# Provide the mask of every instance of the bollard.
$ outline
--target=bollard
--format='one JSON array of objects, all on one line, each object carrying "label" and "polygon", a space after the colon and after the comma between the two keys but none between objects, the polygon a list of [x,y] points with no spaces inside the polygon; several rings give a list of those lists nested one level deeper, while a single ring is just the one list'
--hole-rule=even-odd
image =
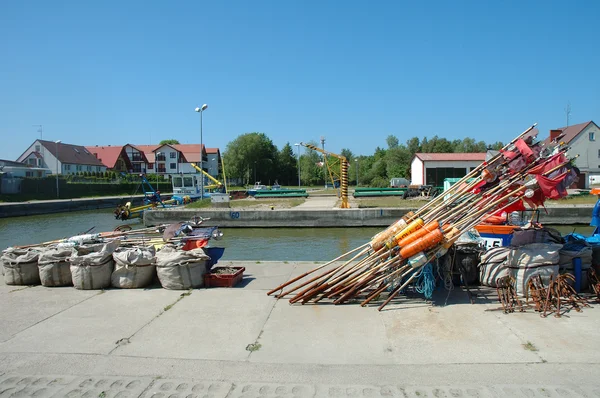
[{"label": "bollard", "polygon": [[582,270],[582,264],[581,259],[580,257],[576,257],[572,259],[574,274],[575,279],[574,286],[576,293],[580,293],[581,292]]}]

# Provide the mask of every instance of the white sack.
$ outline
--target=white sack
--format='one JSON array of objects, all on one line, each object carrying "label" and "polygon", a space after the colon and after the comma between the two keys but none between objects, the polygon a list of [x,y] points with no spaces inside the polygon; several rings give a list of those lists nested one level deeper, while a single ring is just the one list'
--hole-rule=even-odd
[{"label": "white sack", "polygon": [[155,260],[155,250],[154,246],[126,249],[119,249],[113,253],[113,258],[115,262],[115,268],[111,277],[111,283],[113,287],[122,288],[144,288],[151,284],[156,273]]}]

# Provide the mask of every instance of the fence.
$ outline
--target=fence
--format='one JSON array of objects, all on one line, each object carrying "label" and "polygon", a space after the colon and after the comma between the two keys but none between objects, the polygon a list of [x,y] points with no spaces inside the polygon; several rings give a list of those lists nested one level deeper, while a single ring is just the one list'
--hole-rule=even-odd
[{"label": "fence", "polygon": [[21,187],[21,183],[22,179],[14,177],[4,177],[0,179],[0,194],[16,194],[20,193]]}]

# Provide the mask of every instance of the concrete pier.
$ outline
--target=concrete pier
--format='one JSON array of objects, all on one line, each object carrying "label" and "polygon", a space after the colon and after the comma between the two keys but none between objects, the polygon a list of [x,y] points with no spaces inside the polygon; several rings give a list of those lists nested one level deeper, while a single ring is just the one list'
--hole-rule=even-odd
[{"label": "concrete pier", "polygon": [[[388,226],[412,209],[388,208],[353,209],[317,208],[293,208],[291,209],[267,210],[219,209],[158,209],[144,213],[144,224],[149,225],[155,225],[189,220],[195,216],[199,216],[211,219],[205,222],[206,226],[217,226],[232,228],[281,227],[351,227]],[[593,205],[564,205],[547,207],[547,213],[541,208],[539,221],[544,224],[562,225],[581,224],[589,224]]]}]

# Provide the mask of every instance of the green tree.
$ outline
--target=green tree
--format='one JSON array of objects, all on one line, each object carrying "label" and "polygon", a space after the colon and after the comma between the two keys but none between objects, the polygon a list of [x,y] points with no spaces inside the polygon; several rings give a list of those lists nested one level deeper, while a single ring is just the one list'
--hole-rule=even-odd
[{"label": "green tree", "polygon": [[254,132],[240,135],[234,140],[227,144],[226,150],[224,153],[224,161],[227,167],[229,178],[241,178],[246,185],[252,180],[261,181],[265,183],[276,180],[278,161],[278,152],[276,147],[271,140],[263,133]]},{"label": "green tree", "polygon": [[397,137],[393,135],[388,135],[387,139],[386,137],[386,142],[388,146],[389,149],[393,149],[398,147],[399,143],[399,141]]},{"label": "green tree", "polygon": [[351,150],[346,148],[343,148],[340,153],[340,155],[345,157],[350,163],[354,158],[355,157]]},{"label": "green tree", "polygon": [[[326,167],[322,161],[322,153],[307,148],[304,155],[301,156],[300,162],[301,180],[304,185],[323,185],[325,181],[325,177],[327,174]],[[309,144],[319,147],[317,143],[313,141]]]},{"label": "green tree", "polygon": [[295,158],[293,150],[289,142],[284,145],[284,146],[278,154],[278,168],[277,177],[280,184],[291,185],[295,185],[297,181],[297,159]]},{"label": "green tree", "polygon": [[168,139],[160,141],[159,145],[173,145],[180,144],[180,142],[178,140],[174,139]]}]

